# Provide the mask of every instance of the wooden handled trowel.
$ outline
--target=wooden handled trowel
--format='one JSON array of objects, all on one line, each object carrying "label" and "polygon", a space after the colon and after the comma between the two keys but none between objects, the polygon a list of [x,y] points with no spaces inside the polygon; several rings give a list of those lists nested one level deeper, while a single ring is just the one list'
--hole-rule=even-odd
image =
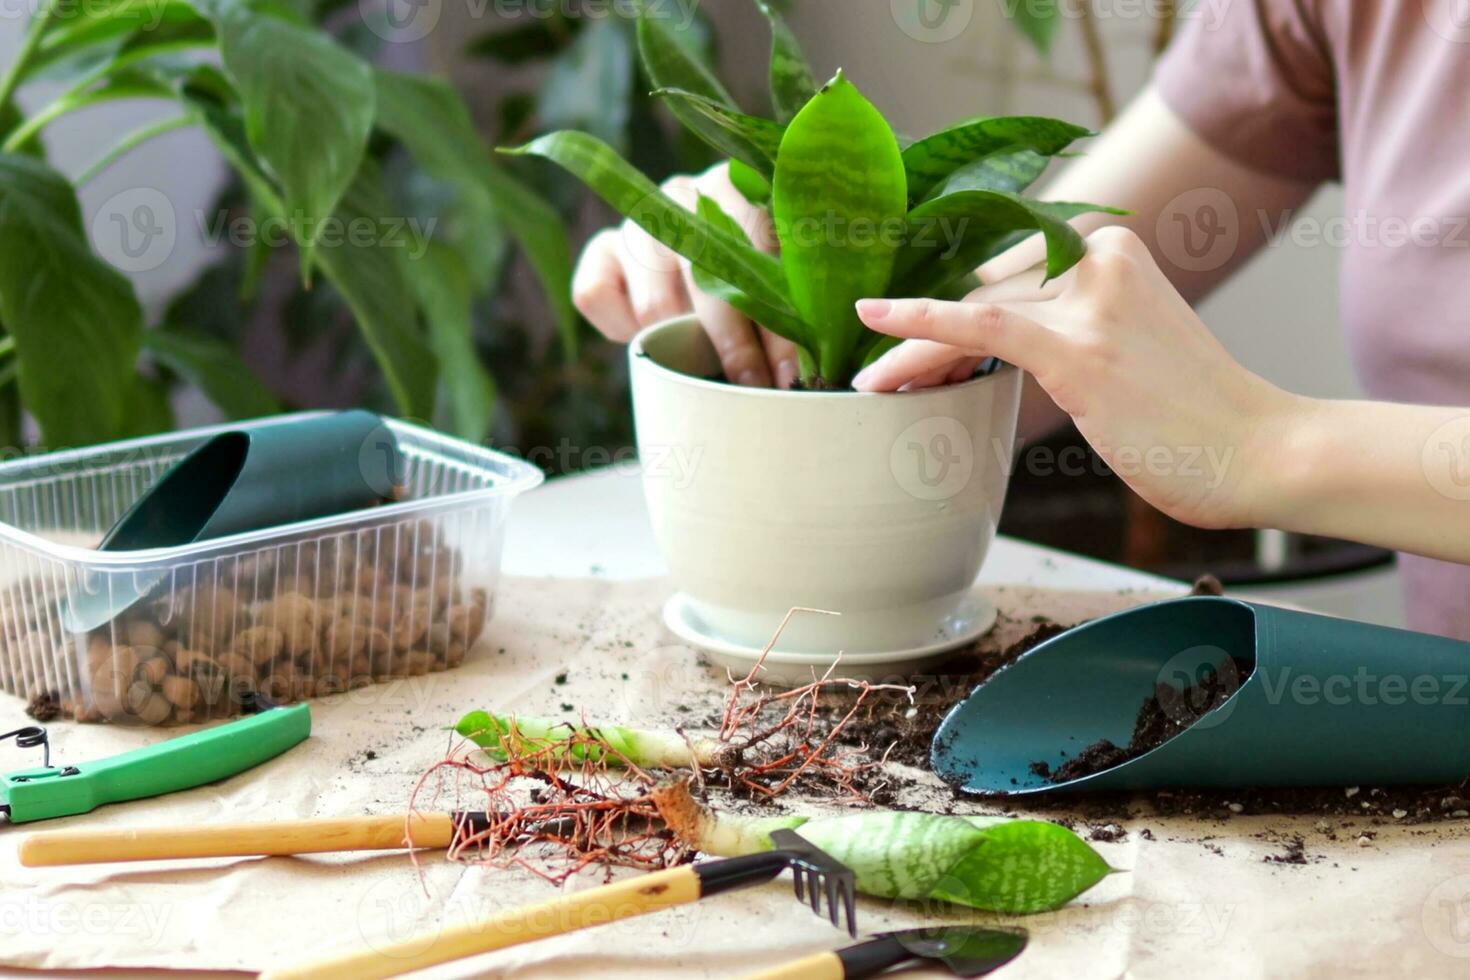
[{"label": "wooden handled trowel", "polygon": [[1026,931],[963,926],[920,928],[882,934],[860,944],[832,952],[821,953],[752,975],[746,980],[855,980],[881,975],[892,969],[924,962],[940,962],[958,977],[971,978],[987,975],[1014,959],[1025,949],[1028,939]]}]

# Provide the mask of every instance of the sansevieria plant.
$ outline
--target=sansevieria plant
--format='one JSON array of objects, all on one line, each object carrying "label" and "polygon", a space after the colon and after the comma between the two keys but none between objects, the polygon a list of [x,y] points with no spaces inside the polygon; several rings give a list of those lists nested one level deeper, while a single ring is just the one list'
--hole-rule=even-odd
[{"label": "sansevieria plant", "polygon": [[614,207],[692,263],[698,284],[798,346],[805,388],[839,390],[892,343],[860,323],[855,303],[866,297],[953,296],[974,282],[971,271],[988,259],[1037,231],[1046,236],[1048,277],[1060,276],[1084,255],[1085,242],[1067,221],[1083,212],[1112,210],[1091,204],[1042,202],[1022,196],[1050,161],[1090,131],[1066,122],[1042,117],[975,118],[916,141],[902,139],[842,71],[820,88],[789,28],[766,3],[756,0],[773,28],[770,86],[775,119],[744,114],[720,82],[697,61],[664,19],[645,6],[639,21],[639,46],[648,75],[681,123],[730,159],[732,180],[749,201],[769,210],[780,248],[779,258],[755,247],[741,225],[708,198],[699,199],[697,213],[687,212],[599,139],[573,130],[550,133],[512,152],[546,157],[570,171]]}]

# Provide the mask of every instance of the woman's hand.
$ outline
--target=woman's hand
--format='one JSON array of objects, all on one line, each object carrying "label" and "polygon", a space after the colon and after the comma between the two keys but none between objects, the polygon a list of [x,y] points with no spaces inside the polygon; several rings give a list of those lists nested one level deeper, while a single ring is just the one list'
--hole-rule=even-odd
[{"label": "woman's hand", "polygon": [[[602,334],[617,342],[628,342],[641,328],[690,311],[699,316],[718,353],[728,379],[744,386],[789,388],[799,374],[795,346],[755,325],[732,307],[697,290],[689,263],[660,243],[630,220],[617,228],[604,230],[590,241],[580,259],[573,280],[573,300],[578,309]],[[729,181],[727,164],[722,163],[701,175],[674,177],[664,184],[663,192],[693,212],[700,193],[713,199],[742,226],[756,246],[774,252],[775,237],[765,212],[749,203]]]},{"label": "woman's hand", "polygon": [[949,370],[975,356],[997,356],[1030,372],[1111,468],[1146,500],[1176,519],[1202,527],[1258,526],[1270,509],[1266,500],[1273,455],[1306,401],[1281,391],[1236,362],[1174,289],[1139,238],[1126,228],[1108,227],[1090,235],[1088,255],[1068,274],[1042,286],[1040,273],[1026,273],[977,289],[963,304],[924,300],[866,300],[859,304],[860,317],[875,331],[910,339],[861,372],[854,384],[861,391],[892,391],[946,379]]}]

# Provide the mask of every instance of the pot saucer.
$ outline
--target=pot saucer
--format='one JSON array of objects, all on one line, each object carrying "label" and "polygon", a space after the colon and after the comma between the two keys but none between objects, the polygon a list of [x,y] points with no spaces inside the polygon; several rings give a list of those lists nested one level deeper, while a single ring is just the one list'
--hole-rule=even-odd
[{"label": "pot saucer", "polygon": [[[957,648],[965,646],[988,633],[997,621],[997,610],[977,586],[963,599],[957,611],[937,626],[931,642],[890,652],[843,655],[833,675],[857,680],[896,681],[914,675]],[[731,641],[714,633],[701,618],[684,593],[674,593],[662,607],[663,622],[679,639],[709,655],[711,661],[742,677],[760,657],[761,649]],[[763,680],[773,684],[794,686],[808,683],[824,674],[835,658],[826,655],[782,652],[778,645],[766,658]]]}]

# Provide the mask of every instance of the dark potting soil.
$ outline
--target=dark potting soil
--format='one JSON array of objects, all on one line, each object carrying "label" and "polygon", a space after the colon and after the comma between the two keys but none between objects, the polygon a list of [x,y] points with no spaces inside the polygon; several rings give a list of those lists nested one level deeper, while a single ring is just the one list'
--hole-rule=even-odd
[{"label": "dark potting soil", "polygon": [[1249,673],[1250,665],[1235,660],[1233,670],[1217,670],[1199,684],[1182,690],[1161,682],[1139,710],[1131,739],[1127,747],[1119,747],[1106,738],[1093,743],[1055,769],[1042,762],[1032,763],[1032,772],[1055,783],[1064,783],[1106,770],[1138,757],[1162,745],[1191,727],[1201,718],[1222,704],[1239,689],[1241,679]]}]

